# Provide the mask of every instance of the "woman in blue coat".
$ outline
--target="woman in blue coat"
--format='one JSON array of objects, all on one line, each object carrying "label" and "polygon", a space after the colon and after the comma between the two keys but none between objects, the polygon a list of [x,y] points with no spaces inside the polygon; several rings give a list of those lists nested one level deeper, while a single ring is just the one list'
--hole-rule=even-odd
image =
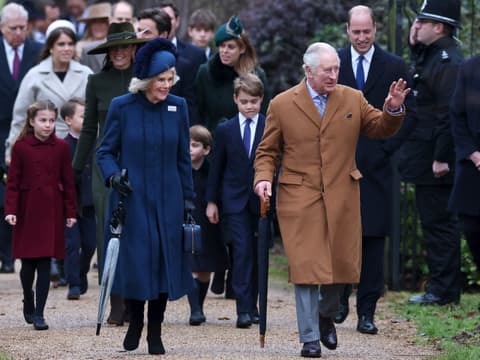
[{"label": "woman in blue coat", "polygon": [[[165,352],[161,339],[161,327],[167,299],[174,300],[180,298],[193,288],[193,281],[186,256],[182,248],[182,227],[185,206],[189,211],[194,196],[189,148],[189,123],[186,101],[169,93],[177,77],[175,72],[176,50],[172,43],[165,39],[156,39],[149,42],[140,49],[135,60],[134,77],[131,81],[128,94],[113,99],[107,115],[104,137],[97,152],[97,160],[106,185],[114,188],[110,193],[110,209],[117,204],[119,192],[126,195],[125,206],[126,217],[121,239],[119,258],[112,293],[122,295],[129,304],[131,312],[129,327],[123,345],[126,350],[137,349],[143,326],[144,303],[148,300],[148,330],[147,334],[148,350],[150,354],[161,354]],[[128,169],[128,184],[122,180],[120,173],[123,168]]]}]

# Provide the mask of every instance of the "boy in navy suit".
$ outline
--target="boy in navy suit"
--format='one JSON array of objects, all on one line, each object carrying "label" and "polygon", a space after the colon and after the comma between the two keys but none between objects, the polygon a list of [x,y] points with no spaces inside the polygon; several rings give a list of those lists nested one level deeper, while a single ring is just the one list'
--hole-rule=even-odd
[{"label": "boy in navy suit", "polygon": [[[77,190],[77,202],[78,222],[71,228],[66,228],[66,253],[64,264],[66,279],[69,285],[67,299],[71,300],[75,300],[79,299],[80,295],[86,293],[88,287],[87,274],[90,268],[90,263],[96,247],[96,224],[93,204],[92,185],[92,168],[91,162],[86,165],[82,175],[81,179],[75,179]],[[61,109],[61,115],[65,122],[69,127],[69,132],[65,139],[69,144],[72,157],[73,158],[80,133],[83,123],[85,103],[82,99],[74,98],[64,104]]]},{"label": "boy in navy suit", "polygon": [[263,134],[265,123],[265,117],[259,113],[263,98],[264,90],[261,80],[255,74],[247,73],[235,79],[234,84],[234,99],[239,111],[238,115],[218,125],[215,134],[215,145],[207,186],[207,216],[210,222],[218,223],[220,219],[218,206],[221,206],[222,217],[232,243],[232,285],[235,295],[238,319],[235,325],[239,328],[249,328],[253,322],[258,324],[258,313],[256,309],[256,302],[258,290],[256,265],[257,261],[257,240],[255,236],[259,218],[259,201],[253,190],[253,185],[255,152]]}]

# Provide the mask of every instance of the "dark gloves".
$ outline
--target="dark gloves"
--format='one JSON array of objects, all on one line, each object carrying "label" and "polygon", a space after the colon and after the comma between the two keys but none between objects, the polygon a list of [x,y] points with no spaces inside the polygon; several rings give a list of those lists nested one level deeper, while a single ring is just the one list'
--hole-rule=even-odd
[{"label": "dark gloves", "polygon": [[189,214],[191,216],[193,211],[195,210],[195,206],[192,200],[184,200],[184,219],[187,219]]},{"label": "dark gloves", "polygon": [[116,173],[110,177],[110,186],[116,190],[120,195],[125,197],[129,195],[132,191],[132,188],[127,178],[120,173]]}]

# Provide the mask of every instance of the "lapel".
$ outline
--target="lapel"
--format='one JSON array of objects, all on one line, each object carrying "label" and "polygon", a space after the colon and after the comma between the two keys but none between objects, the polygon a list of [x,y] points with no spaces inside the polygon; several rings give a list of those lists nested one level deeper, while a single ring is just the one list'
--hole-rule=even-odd
[{"label": "lapel", "polygon": [[[304,113],[307,118],[311,121],[319,128],[320,128],[322,124],[322,120],[318,111],[310,95],[306,86],[306,79],[304,78],[301,83],[297,85],[294,92],[293,103],[297,106],[300,111]],[[328,109],[328,102],[327,107]]]},{"label": "lapel", "polygon": [[[262,138],[265,126],[265,117],[261,114],[259,114],[253,142],[251,155],[254,155],[259,144]],[[255,156],[250,156],[251,161],[253,161],[255,157]]]},{"label": "lapel", "polygon": [[7,86],[10,88],[15,87],[13,88],[18,88],[18,84],[13,80],[11,72],[8,63],[7,59],[6,52],[3,42],[3,37],[0,37],[0,76],[1,82],[3,86]]},{"label": "lapel", "polygon": [[352,87],[356,89],[357,87],[355,76],[353,71],[352,64],[351,51],[349,47],[343,49],[339,52],[339,56],[341,61],[341,66],[339,83]]},{"label": "lapel", "polygon": [[332,120],[338,109],[342,103],[346,101],[346,99],[343,99],[341,87],[337,85],[334,91],[329,94],[327,100],[327,104],[325,110],[324,116],[321,123],[321,128],[320,132],[323,133],[328,125]]},{"label": "lapel", "polygon": [[44,76],[42,80],[42,85],[51,92],[55,94],[65,102],[69,100],[72,94],[80,92],[76,90],[85,85],[83,79],[82,71],[77,62],[71,61],[63,83],[53,71],[53,66],[51,56],[39,64],[39,72]]},{"label": "lapel", "polygon": [[386,68],[386,57],[385,57],[382,49],[374,44],[375,49],[370,66],[366,82],[364,86],[363,93],[366,95],[371,89],[375,87],[375,83],[382,78]]}]

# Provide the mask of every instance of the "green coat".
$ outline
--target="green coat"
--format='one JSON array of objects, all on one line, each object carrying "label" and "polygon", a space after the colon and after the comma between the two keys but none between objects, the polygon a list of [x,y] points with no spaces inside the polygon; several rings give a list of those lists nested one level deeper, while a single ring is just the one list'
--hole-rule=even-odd
[{"label": "green coat", "polygon": [[[86,89],[86,105],[83,125],[73,161],[73,170],[83,170],[86,165],[89,161],[94,151],[98,147],[103,136],[106,116],[112,99],[128,92],[128,87],[133,74],[133,66],[123,71],[111,68],[89,76]],[[94,204],[97,220],[97,255],[100,262],[103,261],[103,248],[105,217],[108,206],[108,190],[105,186],[99,169],[95,161],[93,161],[92,186]]]},{"label": "green coat", "polygon": [[[201,65],[197,74],[195,85],[199,116],[202,124],[206,126],[210,131],[214,131],[218,123],[224,120],[230,119],[238,113],[237,107],[233,100],[233,82],[235,78],[239,76],[232,67],[221,64],[218,53],[211,57],[208,62]],[[266,114],[267,109],[271,96],[268,86],[266,76],[262,68],[258,67],[254,70],[261,80],[264,86],[264,97],[261,108],[261,113]]]}]

